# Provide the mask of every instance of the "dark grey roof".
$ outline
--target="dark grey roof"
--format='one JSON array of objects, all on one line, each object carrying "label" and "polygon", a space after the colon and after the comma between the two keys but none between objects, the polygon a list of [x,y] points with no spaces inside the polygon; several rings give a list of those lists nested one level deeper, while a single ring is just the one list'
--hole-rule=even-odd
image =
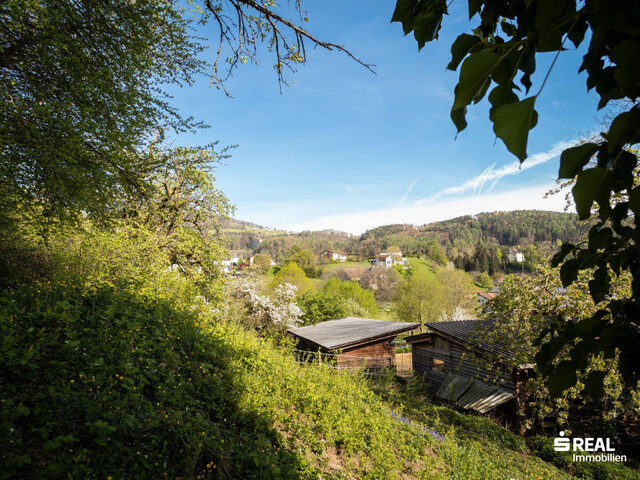
[{"label": "dark grey roof", "polygon": [[[485,332],[492,329],[494,324],[494,320],[465,320],[459,321],[430,322],[424,324],[430,331],[439,333],[456,340],[460,342],[496,355],[503,358],[522,361],[524,359],[531,362],[531,357],[530,353],[506,343],[492,339]],[[415,343],[425,339],[429,338],[429,334],[423,334],[405,339],[409,343]]]},{"label": "dark grey roof", "polygon": [[437,397],[451,402],[464,409],[473,409],[478,411],[484,413],[513,398],[513,394],[496,386],[450,374],[449,373],[436,394]]},{"label": "dark grey roof", "polygon": [[291,334],[309,341],[321,347],[328,349],[337,349],[359,344],[371,340],[394,336],[400,333],[418,328],[422,324],[418,323],[397,322],[353,317],[347,317],[341,319],[329,320],[315,325],[302,327],[288,330]]}]

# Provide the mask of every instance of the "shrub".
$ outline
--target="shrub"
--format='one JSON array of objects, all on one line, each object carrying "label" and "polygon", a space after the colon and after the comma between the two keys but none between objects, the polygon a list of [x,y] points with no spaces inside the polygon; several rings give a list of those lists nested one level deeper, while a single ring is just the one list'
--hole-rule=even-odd
[{"label": "shrub", "polygon": [[373,292],[362,289],[356,281],[342,281],[333,276],[318,292],[307,292],[298,299],[298,303],[305,314],[302,320],[306,324],[313,324],[323,321],[351,316],[362,317],[374,317],[378,312]]},{"label": "shrub", "polygon": [[304,271],[295,263],[291,262],[282,267],[275,275],[269,285],[270,290],[275,290],[279,285],[290,284],[295,286],[300,294],[307,292],[314,289],[313,285],[307,277]]}]

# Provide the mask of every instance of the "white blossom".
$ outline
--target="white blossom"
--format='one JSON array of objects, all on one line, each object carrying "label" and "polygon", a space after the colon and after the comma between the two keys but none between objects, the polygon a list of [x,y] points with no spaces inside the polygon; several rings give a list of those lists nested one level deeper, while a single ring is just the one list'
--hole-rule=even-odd
[{"label": "white blossom", "polygon": [[296,286],[288,283],[278,286],[275,290],[272,295],[260,294],[258,284],[250,278],[240,278],[234,283],[236,294],[242,296],[248,300],[250,315],[261,324],[266,325],[270,324],[279,325],[286,327],[294,327],[299,326],[301,322],[301,318],[304,314],[295,302],[297,290]]}]

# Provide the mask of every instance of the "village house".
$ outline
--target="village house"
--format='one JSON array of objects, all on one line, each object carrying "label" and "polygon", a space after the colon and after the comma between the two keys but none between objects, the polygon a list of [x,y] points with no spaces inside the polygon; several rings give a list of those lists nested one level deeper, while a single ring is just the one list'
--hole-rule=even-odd
[{"label": "village house", "polygon": [[491,300],[495,298],[498,294],[496,293],[480,291],[474,293],[476,293],[476,299],[481,306],[484,305]]},{"label": "village house", "polygon": [[303,355],[307,353],[307,359],[326,361],[334,364],[339,369],[356,369],[365,368],[369,370],[395,366],[395,339],[397,335],[419,328],[421,324],[417,323],[396,322],[354,317],[348,317],[340,319],[330,320],[315,325],[289,329],[288,332],[296,338],[298,351]]},{"label": "village house", "polygon": [[509,253],[507,257],[509,262],[512,263],[524,263],[525,261],[525,257],[523,253],[518,251],[513,251]]},{"label": "village house", "polygon": [[327,250],[320,255],[332,261],[344,262],[346,261],[348,256],[347,253],[340,251]]},{"label": "village house", "polygon": [[405,341],[412,346],[412,359],[414,372],[423,375],[429,386],[429,392],[439,398],[450,402],[463,409],[470,409],[485,413],[501,405],[502,411],[512,415],[519,424],[526,417],[527,401],[524,390],[524,382],[533,375],[533,364],[522,364],[515,368],[509,365],[518,358],[516,351],[506,345],[496,342],[490,342],[485,335],[480,334],[480,328],[491,328],[491,321],[464,320],[426,323],[429,332],[409,337]]},{"label": "village house", "polygon": [[389,268],[395,265],[404,265],[406,262],[406,258],[403,258],[401,252],[380,252],[371,262],[373,266],[383,266]]}]

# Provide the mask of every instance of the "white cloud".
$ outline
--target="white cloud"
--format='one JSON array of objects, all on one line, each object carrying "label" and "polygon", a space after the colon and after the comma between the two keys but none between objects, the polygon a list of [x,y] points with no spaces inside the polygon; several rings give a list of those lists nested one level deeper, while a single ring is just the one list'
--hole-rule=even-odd
[{"label": "white cloud", "polygon": [[[487,181],[493,181],[489,190],[491,192],[499,180],[506,176],[516,174],[547,162],[559,156],[564,149],[574,146],[576,142],[562,142],[555,144],[549,151],[531,155],[521,164],[517,160],[495,170],[495,163],[487,168],[479,175],[457,186],[447,188],[437,193],[436,196],[457,194],[469,191],[476,193],[480,193]],[[427,198],[424,202],[431,201]]]},{"label": "white cloud", "polygon": [[418,181],[419,180],[414,180],[408,187],[401,197],[400,197],[396,203],[396,207],[403,205],[404,203],[407,199],[409,194],[412,190]]},{"label": "white cloud", "polygon": [[409,206],[401,206],[359,213],[349,213],[327,216],[301,222],[281,223],[275,227],[288,231],[335,229],[358,235],[368,229],[382,225],[402,223],[414,224],[418,225],[462,216],[494,211],[508,211],[526,209],[533,209],[559,211],[563,211],[565,204],[564,195],[554,195],[549,198],[545,199],[544,194],[553,187],[555,183],[547,183],[531,187],[516,189],[504,192],[492,192],[468,195],[447,199],[437,196],[428,199],[424,199]]}]

